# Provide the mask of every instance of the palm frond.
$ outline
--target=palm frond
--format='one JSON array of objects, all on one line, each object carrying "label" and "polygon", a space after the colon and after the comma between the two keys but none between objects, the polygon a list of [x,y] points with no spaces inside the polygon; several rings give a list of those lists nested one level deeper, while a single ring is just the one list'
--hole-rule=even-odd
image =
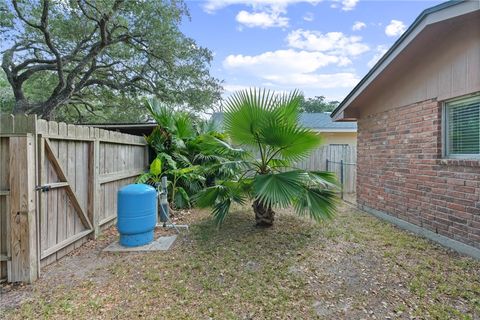
[{"label": "palm frond", "polygon": [[294,199],[299,196],[300,193],[307,175],[304,171],[298,170],[290,171],[279,173],[274,173],[258,175],[254,178],[253,187],[255,196],[267,207],[274,206],[278,206],[285,207],[291,204]]},{"label": "palm frond", "polygon": [[147,142],[157,153],[165,151],[165,143],[168,141],[169,137],[167,133],[163,131],[157,126],[153,130],[149,136],[145,137],[145,138]]},{"label": "palm frond", "polygon": [[274,158],[270,160],[268,164],[269,167],[274,170],[280,168],[287,168],[290,166],[291,162],[287,160]]},{"label": "palm frond", "polygon": [[192,125],[192,121],[191,117],[192,116],[187,113],[177,113],[174,118],[175,128],[175,133],[178,138],[183,140],[192,138],[194,135],[194,129]]},{"label": "palm frond", "polygon": [[196,123],[195,127],[198,135],[208,134],[214,132],[220,132],[221,130],[220,125],[216,122],[211,119],[207,120],[201,119],[199,119]]},{"label": "palm frond", "polygon": [[309,179],[310,184],[311,184],[318,187],[336,189],[340,186],[336,175],[334,172],[324,171],[308,171]]},{"label": "palm frond", "polygon": [[277,107],[275,111],[277,119],[281,119],[286,125],[297,125],[299,121],[299,116],[300,116],[299,112],[300,106],[303,96],[301,92],[297,90],[295,90],[288,94],[279,95],[277,102]]},{"label": "palm frond", "polygon": [[245,195],[247,188],[245,182],[226,181],[222,181],[221,184],[206,188],[198,193],[194,198],[194,201],[197,206],[201,208],[206,207],[213,207],[212,214],[217,225],[222,224],[228,213],[230,207],[233,202],[244,204],[246,199]]},{"label": "palm frond", "polygon": [[229,211],[232,201],[232,200],[228,198],[214,204],[213,207],[212,214],[214,218],[215,223],[219,226],[223,223],[225,219],[229,212]]},{"label": "palm frond", "polygon": [[269,120],[263,127],[259,135],[259,141],[264,144],[273,148],[275,156],[280,157],[289,161],[299,161],[308,156],[311,152],[322,144],[322,137],[308,129],[302,128],[296,125],[288,125],[290,124],[279,125],[277,120]]},{"label": "palm frond", "polygon": [[216,186],[209,187],[204,189],[193,197],[193,199],[196,205],[200,208],[204,208],[213,206],[217,200],[217,199],[222,198],[224,197],[227,191],[225,187],[221,185],[214,185]]},{"label": "palm frond", "polygon": [[172,131],[174,127],[173,117],[171,116],[173,108],[165,103],[153,98],[147,100],[145,106],[156,122],[160,126],[170,131]]},{"label": "palm frond", "polygon": [[188,158],[182,154],[178,152],[173,152],[172,151],[171,156],[181,167],[187,167],[192,166],[192,164]]},{"label": "palm frond", "polygon": [[232,161],[225,161],[218,163],[212,164],[204,167],[205,173],[222,172],[230,172],[234,173],[243,172],[247,170],[251,169],[251,162],[243,160],[236,160]]},{"label": "palm frond", "polygon": [[294,207],[297,214],[302,215],[307,215],[311,218],[317,221],[333,218],[335,213],[335,209],[339,201],[337,194],[334,190],[315,188],[305,187],[300,194],[294,201]]},{"label": "palm frond", "polygon": [[137,178],[136,181],[137,184],[144,184],[148,182],[149,179],[150,181],[151,175],[148,171],[147,173],[144,173]]},{"label": "palm frond", "polygon": [[271,116],[277,99],[275,94],[272,91],[251,89],[237,92],[230,96],[225,103],[226,109],[224,116],[224,128],[234,142],[243,145],[257,146],[258,131],[263,127],[263,122]]}]

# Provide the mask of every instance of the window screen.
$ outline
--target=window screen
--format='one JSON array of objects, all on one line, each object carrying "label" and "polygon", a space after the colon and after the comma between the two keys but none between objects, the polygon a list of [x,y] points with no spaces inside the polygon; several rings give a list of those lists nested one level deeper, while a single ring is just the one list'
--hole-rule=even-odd
[{"label": "window screen", "polygon": [[446,154],[450,156],[463,156],[480,155],[480,96],[458,100],[446,104]]}]

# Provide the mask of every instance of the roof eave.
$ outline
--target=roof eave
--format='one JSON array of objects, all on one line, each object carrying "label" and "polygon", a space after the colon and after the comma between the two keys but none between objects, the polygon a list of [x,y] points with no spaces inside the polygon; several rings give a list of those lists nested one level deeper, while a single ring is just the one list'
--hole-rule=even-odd
[{"label": "roof eave", "polygon": [[356,133],[357,131],[357,129],[346,129],[348,128],[343,129],[325,128],[312,128],[313,131],[321,133]]}]

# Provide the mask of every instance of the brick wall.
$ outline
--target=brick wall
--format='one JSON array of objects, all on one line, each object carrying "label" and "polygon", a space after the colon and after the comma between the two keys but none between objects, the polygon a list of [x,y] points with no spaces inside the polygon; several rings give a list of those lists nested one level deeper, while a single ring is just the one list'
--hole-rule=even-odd
[{"label": "brick wall", "polygon": [[363,117],[358,120],[358,149],[357,198],[359,205],[375,209],[480,249],[480,161],[442,159],[441,118],[441,105],[432,99],[422,102]]}]

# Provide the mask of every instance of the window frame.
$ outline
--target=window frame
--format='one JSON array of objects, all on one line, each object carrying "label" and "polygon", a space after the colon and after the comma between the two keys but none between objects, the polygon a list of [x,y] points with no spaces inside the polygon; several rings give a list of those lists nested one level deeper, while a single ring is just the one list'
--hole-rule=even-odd
[{"label": "window frame", "polygon": [[442,154],[443,158],[450,159],[465,159],[480,160],[480,152],[477,154],[450,154],[449,147],[448,120],[448,108],[452,106],[452,104],[458,104],[463,102],[468,103],[469,101],[473,101],[477,100],[480,104],[480,93],[472,94],[451,99],[447,100],[442,103],[442,146]]}]

